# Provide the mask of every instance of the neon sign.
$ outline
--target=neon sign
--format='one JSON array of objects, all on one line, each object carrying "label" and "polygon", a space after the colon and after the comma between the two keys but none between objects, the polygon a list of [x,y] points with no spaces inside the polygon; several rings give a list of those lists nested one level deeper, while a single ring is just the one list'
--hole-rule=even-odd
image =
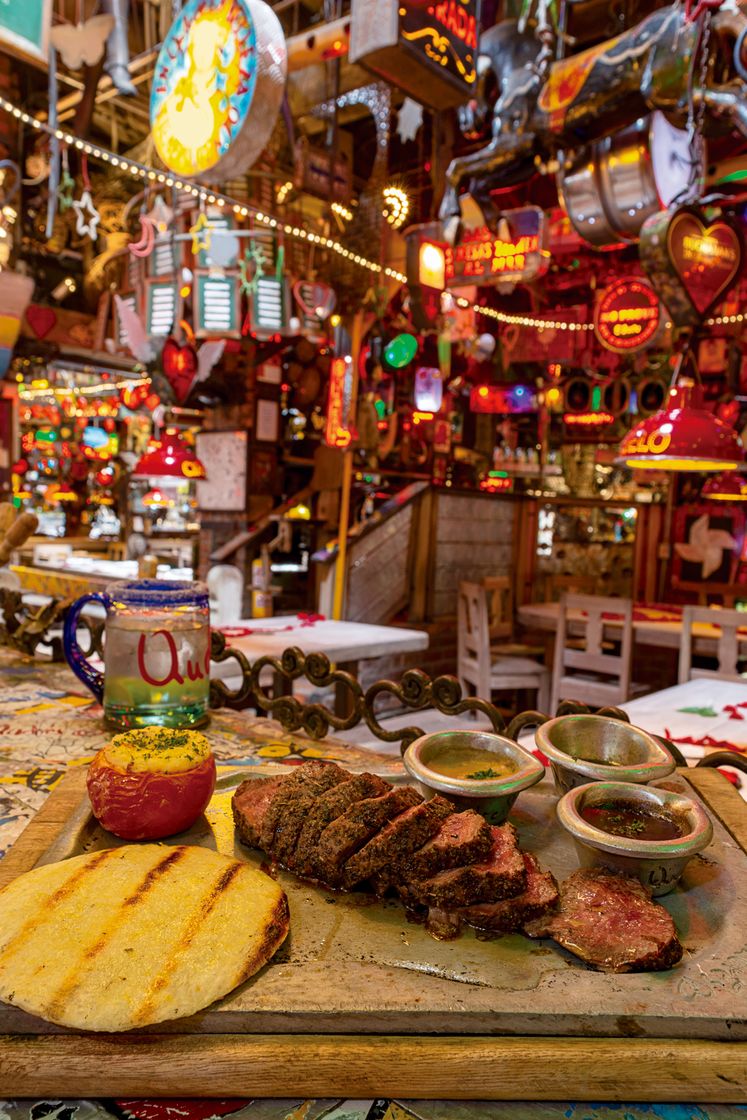
[{"label": "neon sign", "polygon": [[509,233],[503,237],[497,236],[485,227],[467,231],[458,245],[446,248],[446,280],[449,287],[502,282],[524,282],[535,278],[547,271],[550,255],[544,244],[545,221],[543,212],[534,206],[504,212],[502,224]]},{"label": "neon sign", "polygon": [[351,356],[335,357],[331,363],[327,407],[327,414],[325,430],[325,441],[328,446],[344,449],[350,445],[353,437],[351,422],[352,387],[353,379],[353,364]]},{"label": "neon sign", "polygon": [[435,109],[443,109],[463,103],[471,96],[477,80],[480,0],[352,0],[349,62],[360,62],[423,103]]},{"label": "neon sign", "polygon": [[285,41],[279,21],[264,0],[188,0],[167,34],[157,60],[150,104],[151,129],[157,152],[170,171],[185,177],[209,176],[212,182],[246,170],[263,151],[272,131],[282,101],[287,65]]},{"label": "neon sign", "polygon": [[646,346],[654,337],[659,329],[661,314],[658,296],[649,283],[640,279],[622,279],[604,290],[597,305],[595,315],[595,331],[598,339],[608,350],[620,352],[633,352]]}]

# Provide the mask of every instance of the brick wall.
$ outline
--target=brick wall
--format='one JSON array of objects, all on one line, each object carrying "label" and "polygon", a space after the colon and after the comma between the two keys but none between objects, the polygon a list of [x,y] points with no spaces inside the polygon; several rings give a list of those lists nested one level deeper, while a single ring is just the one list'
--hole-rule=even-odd
[{"label": "brick wall", "polygon": [[514,504],[499,498],[455,493],[451,494],[441,492],[438,496],[431,617],[435,619],[445,618],[455,614],[458,583],[463,580],[482,581],[487,576],[510,575],[513,549]]}]

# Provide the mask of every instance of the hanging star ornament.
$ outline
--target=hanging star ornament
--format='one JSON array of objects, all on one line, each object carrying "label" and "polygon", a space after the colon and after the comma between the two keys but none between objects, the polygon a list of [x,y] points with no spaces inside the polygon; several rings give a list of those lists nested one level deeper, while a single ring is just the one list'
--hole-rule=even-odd
[{"label": "hanging star ornament", "polygon": [[173,208],[169,207],[161,195],[157,195],[152,208],[145,216],[153,225],[158,236],[163,236],[168,230],[174,218],[174,212]]},{"label": "hanging star ornament", "polygon": [[76,233],[80,236],[88,236],[94,241],[98,238],[97,229],[100,219],[100,215],[93,201],[90,191],[86,188],[79,199],[72,202],[72,206],[76,214]]},{"label": "hanging star ornament", "polygon": [[71,176],[67,167],[63,165],[63,167],[57,192],[58,205],[61,212],[65,212],[70,209],[73,204],[73,192],[75,184],[75,179]]},{"label": "hanging star ornament", "polygon": [[208,251],[211,245],[213,228],[205,212],[201,211],[196,222],[188,231],[192,238],[192,252],[195,256],[201,251]]},{"label": "hanging star ornament", "polygon": [[409,97],[406,97],[399,111],[397,121],[397,132],[402,144],[414,140],[423,123],[423,106]]},{"label": "hanging star ornament", "polygon": [[241,292],[249,296],[253,295],[256,291],[259,274],[259,270],[255,267],[250,277],[249,271],[253,263],[253,258],[251,254],[251,250],[248,250],[241,259],[239,265],[240,287]]},{"label": "hanging star ornament", "polygon": [[724,552],[733,550],[737,543],[734,537],[725,530],[709,529],[709,514],[704,514],[691,524],[688,543],[675,542],[675,549],[678,555],[687,562],[700,563],[702,568],[701,578],[705,580],[721,567]]}]

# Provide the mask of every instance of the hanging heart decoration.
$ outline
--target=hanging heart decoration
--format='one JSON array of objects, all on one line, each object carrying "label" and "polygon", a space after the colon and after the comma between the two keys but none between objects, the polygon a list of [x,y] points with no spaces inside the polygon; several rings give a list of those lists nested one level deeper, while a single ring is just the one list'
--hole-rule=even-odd
[{"label": "hanging heart decoration", "polygon": [[298,281],[293,285],[293,294],[300,308],[307,317],[325,321],[332,313],[336,304],[336,292],[328,285],[316,282]]},{"label": "hanging heart decoration", "polygon": [[740,274],[743,254],[742,239],[736,227],[725,218],[709,223],[702,211],[694,207],[678,207],[654,215],[645,222],[641,232],[640,245],[641,262],[651,281],[667,308],[676,326],[692,325],[702,320],[713,310]]},{"label": "hanging heart decoration", "polygon": [[26,322],[33,332],[37,339],[43,339],[50,333],[57,323],[57,315],[54,309],[40,305],[32,304],[26,309],[25,316]]},{"label": "hanging heart decoration", "polygon": [[161,357],[163,371],[174,392],[177,403],[181,405],[185,402],[191,390],[198,368],[198,361],[197,354],[193,346],[189,345],[180,346],[174,338],[169,338],[164,345]]}]

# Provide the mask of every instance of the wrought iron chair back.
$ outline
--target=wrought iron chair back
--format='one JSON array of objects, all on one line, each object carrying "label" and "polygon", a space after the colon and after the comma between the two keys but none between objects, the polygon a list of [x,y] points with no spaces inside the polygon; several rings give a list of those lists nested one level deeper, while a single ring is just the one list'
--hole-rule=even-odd
[{"label": "wrought iron chair back", "polygon": [[[454,717],[477,711],[488,717],[495,732],[516,740],[526,729],[541,725],[552,717],[535,710],[520,713],[507,722],[494,703],[477,697],[463,698],[459,681],[449,674],[432,678],[420,669],[407,670],[398,682],[380,679],[364,691],[358,680],[347,672],[333,668],[328,658],[320,653],[305,654],[297,647],[286,649],[280,658],[262,657],[250,665],[242,653],[227,646],[222,635],[213,634],[212,658],[218,661],[237,660],[242,672],[242,682],[238,689],[232,691],[221,681],[211,680],[211,706],[247,707],[251,701],[290,731],[303,731],[313,739],[322,739],[331,732],[349,730],[363,721],[376,738],[387,743],[399,742],[401,753],[425,732],[417,724],[417,711],[433,707],[443,714]],[[340,717],[322,703],[306,703],[291,695],[272,696],[260,682],[260,678],[268,669],[275,678],[282,677],[289,685],[303,677],[319,689],[341,686],[349,691],[349,715]],[[404,708],[413,712],[413,725],[395,730],[386,729],[376,714],[376,701],[385,696],[393,697]],[[558,707],[556,715],[590,713],[587,704],[565,699]],[[598,714],[628,721],[627,714],[615,706],[598,709]],[[686,765],[686,760],[675,746],[666,742],[679,765]]]}]

